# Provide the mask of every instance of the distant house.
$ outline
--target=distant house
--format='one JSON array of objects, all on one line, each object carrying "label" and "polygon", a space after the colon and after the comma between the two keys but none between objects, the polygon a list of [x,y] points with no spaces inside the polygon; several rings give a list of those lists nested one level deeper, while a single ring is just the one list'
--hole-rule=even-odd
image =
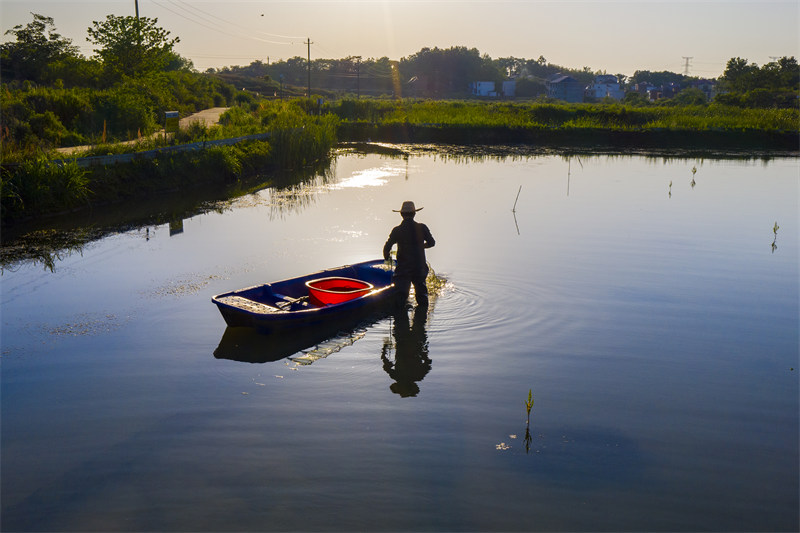
[{"label": "distant house", "polygon": [[699,89],[704,93],[708,101],[712,100],[717,93],[716,82],[709,80],[705,79],[701,79],[690,82],[690,87]]},{"label": "distant house", "polygon": [[633,85],[633,90],[642,96],[647,97],[650,90],[654,89],[655,86],[649,82],[641,82]]},{"label": "distant house", "polygon": [[485,81],[472,82],[469,86],[470,88],[470,93],[475,96],[486,97],[504,97],[511,98],[515,96],[515,91],[516,81],[513,80],[502,81],[501,90],[498,94],[495,82]]},{"label": "distant house", "polygon": [[470,90],[471,94],[475,96],[490,97],[496,97],[497,95],[495,84],[495,82],[491,81],[479,81],[470,83]]},{"label": "distant house", "polygon": [[578,103],[583,102],[584,90],[582,84],[577,80],[569,76],[558,73],[547,79],[545,83],[547,91],[547,96],[553,98],[572,103]]},{"label": "distant house", "polygon": [[680,92],[682,88],[678,83],[670,82],[672,83],[665,84],[660,87],[654,88],[655,90],[650,92],[650,100],[653,101],[664,98],[672,98]]},{"label": "distant house", "polygon": [[612,98],[616,100],[621,100],[624,96],[624,92],[620,87],[618,80],[615,75],[597,75],[592,83],[587,89],[587,96],[596,99],[602,99],[608,97]]}]

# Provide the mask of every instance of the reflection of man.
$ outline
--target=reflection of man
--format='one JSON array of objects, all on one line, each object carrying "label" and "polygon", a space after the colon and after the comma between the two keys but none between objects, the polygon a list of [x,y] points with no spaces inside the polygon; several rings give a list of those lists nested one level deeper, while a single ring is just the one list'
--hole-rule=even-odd
[{"label": "reflection of man", "polygon": [[395,382],[390,385],[390,390],[402,397],[416,396],[420,391],[417,382],[421,381],[431,369],[431,360],[428,355],[428,344],[425,324],[427,317],[427,306],[418,305],[413,313],[413,320],[410,326],[408,312],[403,309],[396,312],[393,332],[395,343],[395,357],[393,362],[386,356],[391,347],[390,341],[384,344],[381,355],[384,369]]},{"label": "reflection of man", "polygon": [[414,221],[415,213],[423,208],[416,209],[413,201],[406,201],[402,205],[400,212],[403,218],[402,223],[393,228],[383,248],[383,258],[388,260],[393,246],[397,243],[397,262],[393,279],[398,294],[398,298],[404,305],[407,301],[411,283],[414,285],[416,301],[419,307],[428,307],[428,293],[425,281],[428,273],[428,268],[425,255],[425,249],[435,246],[435,241],[426,225]]}]

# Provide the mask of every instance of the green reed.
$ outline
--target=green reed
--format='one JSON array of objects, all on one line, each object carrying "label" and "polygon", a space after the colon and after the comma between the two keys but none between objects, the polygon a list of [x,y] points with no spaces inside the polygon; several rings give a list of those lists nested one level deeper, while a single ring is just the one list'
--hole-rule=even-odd
[{"label": "green reed", "polygon": [[345,123],[366,122],[387,125],[398,124],[458,127],[498,127],[524,129],[601,129],[619,131],[676,130],[701,131],[711,130],[734,131],[797,131],[800,118],[798,109],[751,109],[712,104],[703,106],[635,106],[620,104],[571,104],[462,101],[406,100],[392,102],[380,101],[361,101],[357,103],[345,100],[329,106],[328,110],[336,115]]},{"label": "green reed", "polygon": [[2,218],[17,216],[21,214],[35,214],[72,208],[86,203],[92,194],[89,186],[90,180],[85,169],[79,167],[74,160],[52,163],[42,155],[26,160],[13,170],[4,171],[1,178],[0,189],[2,193]]}]

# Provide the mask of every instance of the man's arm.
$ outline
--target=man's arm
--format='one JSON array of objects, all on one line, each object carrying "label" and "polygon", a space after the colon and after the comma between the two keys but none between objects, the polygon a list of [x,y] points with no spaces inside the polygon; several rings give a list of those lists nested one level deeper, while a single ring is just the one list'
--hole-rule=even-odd
[{"label": "man's arm", "polygon": [[423,224],[424,248],[430,248],[435,246],[435,241],[429,229],[426,225]]},{"label": "man's arm", "polygon": [[391,250],[394,245],[397,241],[396,240],[395,232],[396,231],[392,230],[387,241],[386,242],[383,248],[383,256],[384,260],[389,260]]}]

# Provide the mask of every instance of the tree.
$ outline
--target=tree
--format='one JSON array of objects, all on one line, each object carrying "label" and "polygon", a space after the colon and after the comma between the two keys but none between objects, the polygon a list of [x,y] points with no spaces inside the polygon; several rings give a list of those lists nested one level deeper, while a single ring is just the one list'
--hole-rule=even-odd
[{"label": "tree", "polygon": [[746,92],[755,88],[758,84],[759,67],[754,63],[750,63],[745,59],[737,57],[729,60],[721,79],[729,90],[736,92]]},{"label": "tree", "polygon": [[36,82],[41,81],[49,64],[60,60],[79,57],[78,48],[72,44],[71,40],[56,33],[53,18],[31,13],[33,21],[24,26],[18,25],[4,33],[16,36],[16,41],[0,44],[0,62],[2,66],[2,76],[6,79],[28,80]]},{"label": "tree", "polygon": [[646,70],[637,70],[626,82],[631,85],[647,82],[657,87],[673,84],[680,85],[685,82],[686,78],[683,74],[676,73],[668,71],[663,71],[653,72]]},{"label": "tree", "polygon": [[629,92],[625,94],[622,100],[622,104],[633,106],[641,106],[648,105],[649,101],[647,97],[637,92]]},{"label": "tree", "polygon": [[678,105],[705,105],[707,101],[706,95],[700,89],[691,87],[679,92],[672,100]]},{"label": "tree", "polygon": [[800,86],[800,67],[795,57],[785,57],[785,56],[776,61],[779,69],[782,87],[791,89],[796,91]]},{"label": "tree", "polygon": [[528,98],[545,95],[547,91],[545,84],[540,81],[527,78],[518,78],[516,84],[515,94],[517,97]]},{"label": "tree", "polygon": [[728,61],[726,69],[720,80],[721,84],[728,94],[719,95],[716,100],[720,103],[760,108],[772,107],[785,108],[798,107],[797,91],[800,86],[800,68],[794,57],[784,57],[764,65],[760,68],[754,63],[750,63],[745,59],[736,57]]},{"label": "tree", "polygon": [[500,58],[495,61],[496,66],[509,77],[517,77],[525,66],[525,60],[523,59],[516,58],[512,56],[507,58]]},{"label": "tree", "polygon": [[507,77],[501,66],[497,64],[487,55],[481,56],[477,49],[459,46],[446,49],[432,48],[422,48],[419,52],[401,60],[400,69],[403,79],[410,79],[415,76],[420,80],[425,80],[420,89],[421,95],[439,97],[463,94],[467,93],[469,84],[476,81],[502,81]]},{"label": "tree", "polygon": [[108,15],[104,22],[93,21],[93,27],[88,28],[88,40],[99,47],[95,51],[102,61],[108,75],[113,79],[118,79],[124,76],[138,77],[166,69],[175,58],[173,47],[179,40],[178,36],[170,40],[169,36],[170,32],[158,27],[156,18]]}]

